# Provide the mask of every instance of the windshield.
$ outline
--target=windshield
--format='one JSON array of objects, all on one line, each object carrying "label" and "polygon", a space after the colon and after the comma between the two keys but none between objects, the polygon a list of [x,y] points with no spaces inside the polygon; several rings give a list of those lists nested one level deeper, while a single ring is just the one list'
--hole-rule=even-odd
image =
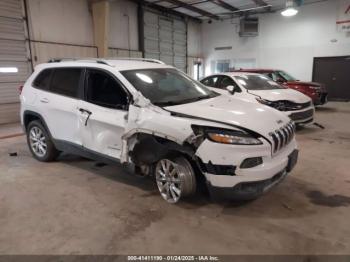
[{"label": "windshield", "polygon": [[264,75],[243,75],[239,76],[235,76],[235,78],[240,85],[249,90],[266,90],[279,89],[283,89],[285,88],[281,86],[268,77]]},{"label": "windshield", "polygon": [[289,81],[297,81],[297,79],[295,78],[283,71],[277,71],[278,74],[284,79],[288,82]]},{"label": "windshield", "polygon": [[190,78],[176,69],[170,68],[164,68],[160,69],[150,69],[132,70],[122,71],[123,76],[139,91],[154,104],[166,106],[193,102],[198,100],[211,98],[217,96],[218,94],[210,90],[200,83]]}]

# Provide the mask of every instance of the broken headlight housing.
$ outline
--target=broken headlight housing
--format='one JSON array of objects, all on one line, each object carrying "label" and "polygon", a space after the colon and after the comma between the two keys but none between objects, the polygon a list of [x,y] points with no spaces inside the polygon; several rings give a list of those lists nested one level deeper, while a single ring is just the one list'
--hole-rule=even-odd
[{"label": "broken headlight housing", "polygon": [[290,111],[299,110],[311,105],[308,103],[300,104],[285,100],[275,101],[271,101],[259,98],[256,98],[256,100],[260,103],[274,108],[280,111]]},{"label": "broken headlight housing", "polygon": [[206,138],[213,142],[224,144],[247,145],[259,145],[263,144],[258,138],[258,137],[252,135],[242,130],[231,130],[214,128],[210,127],[206,127],[192,126],[192,128],[194,132],[197,136],[201,136]]}]

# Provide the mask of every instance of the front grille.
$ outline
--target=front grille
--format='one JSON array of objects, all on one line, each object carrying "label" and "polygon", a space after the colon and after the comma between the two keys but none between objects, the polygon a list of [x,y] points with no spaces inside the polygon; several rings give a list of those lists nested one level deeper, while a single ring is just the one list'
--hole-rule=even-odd
[{"label": "front grille", "polygon": [[313,109],[311,109],[306,111],[295,113],[290,114],[289,116],[293,121],[297,121],[307,119],[312,117],[314,113]]},{"label": "front grille", "polygon": [[271,136],[273,143],[273,153],[275,153],[280,150],[284,147],[289,144],[289,142],[293,139],[295,132],[295,124],[291,121],[286,125],[281,128],[274,131],[269,134]]}]

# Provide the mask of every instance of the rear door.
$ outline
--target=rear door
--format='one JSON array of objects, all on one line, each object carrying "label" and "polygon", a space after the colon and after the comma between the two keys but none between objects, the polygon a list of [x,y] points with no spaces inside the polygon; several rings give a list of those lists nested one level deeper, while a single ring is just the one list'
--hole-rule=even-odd
[{"label": "rear door", "polygon": [[112,73],[99,69],[87,69],[85,79],[85,88],[84,101],[80,101],[79,106],[79,125],[84,147],[89,150],[118,159],[120,158],[122,146],[122,135],[124,134],[125,128],[127,122],[128,94],[118,79]]},{"label": "rear door", "polygon": [[48,89],[43,88],[37,91],[36,96],[37,94],[36,102],[38,106],[36,108],[43,117],[54,139],[60,140],[80,145],[82,144],[78,123],[78,116],[77,112],[78,102],[82,85],[82,76],[83,69],[79,68],[63,68],[47,69],[39,74],[33,85],[39,85],[41,80],[43,87],[49,82],[50,83]]}]

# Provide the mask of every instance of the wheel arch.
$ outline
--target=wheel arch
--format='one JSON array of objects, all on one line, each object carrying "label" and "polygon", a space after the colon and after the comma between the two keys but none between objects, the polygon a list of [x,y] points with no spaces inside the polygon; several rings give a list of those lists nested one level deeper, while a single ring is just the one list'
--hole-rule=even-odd
[{"label": "wheel arch", "polygon": [[27,131],[27,128],[30,122],[37,120],[40,121],[48,133],[51,138],[52,138],[50,131],[43,117],[38,113],[33,111],[27,110],[23,112],[23,123],[25,131]]},{"label": "wheel arch", "polygon": [[184,155],[188,158],[193,159],[195,156],[195,150],[190,144],[186,143],[180,144],[166,137],[162,137],[154,134],[150,134],[142,132],[137,132],[127,139],[129,140],[136,139],[136,143],[129,153],[133,162],[136,164],[153,164],[162,158],[169,155],[174,155],[179,154]]}]

